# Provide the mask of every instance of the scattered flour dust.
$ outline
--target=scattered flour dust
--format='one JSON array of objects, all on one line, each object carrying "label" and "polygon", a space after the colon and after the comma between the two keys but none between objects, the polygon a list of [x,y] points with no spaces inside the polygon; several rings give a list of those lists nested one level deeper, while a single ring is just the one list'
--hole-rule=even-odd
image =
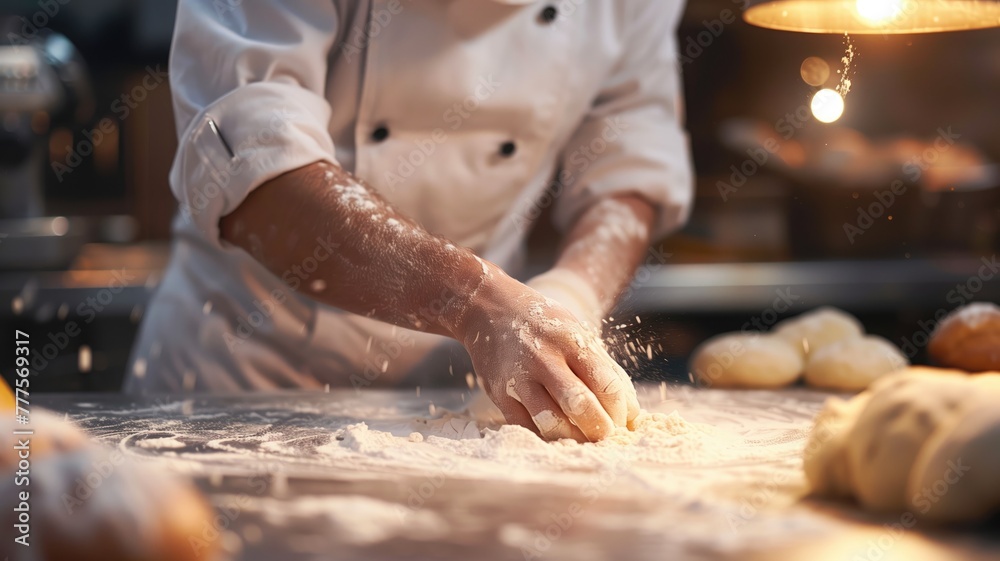
[{"label": "scattered flour dust", "polygon": [[471,479],[529,482],[568,486],[579,484],[575,476],[586,476],[605,469],[609,462],[624,462],[628,480],[647,490],[651,486],[672,494],[697,493],[697,482],[712,483],[701,468],[716,466],[721,463],[747,464],[760,459],[773,459],[773,451],[765,447],[749,445],[740,435],[705,424],[688,422],[677,412],[642,412],[633,424],[633,430],[618,428],[612,436],[598,443],[578,443],[568,439],[548,443],[524,427],[504,424],[500,413],[480,391],[467,409],[459,413],[443,411],[435,418],[414,419],[406,428],[379,430],[364,422],[352,424],[339,431],[332,442],[319,448],[324,454],[379,471],[399,469],[409,473],[434,472],[443,460],[459,464],[456,472]]},{"label": "scattered flour dust", "polygon": [[853,64],[856,53],[855,47],[849,35],[845,32],[844,41],[846,47],[846,51],[841,60],[844,69],[838,70],[840,77],[838,85],[835,89],[845,100],[852,87],[852,80]]}]

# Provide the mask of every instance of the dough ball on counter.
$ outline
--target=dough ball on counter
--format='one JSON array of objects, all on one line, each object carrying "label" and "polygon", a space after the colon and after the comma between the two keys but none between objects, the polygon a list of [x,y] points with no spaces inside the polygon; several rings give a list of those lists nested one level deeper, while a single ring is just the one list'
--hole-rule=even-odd
[{"label": "dough ball on counter", "polygon": [[[11,560],[140,561],[200,561],[215,558],[219,528],[213,526],[213,511],[191,483],[153,465],[132,463],[121,450],[109,450],[89,441],[81,431],[55,415],[32,410],[30,487],[17,486],[13,474],[17,450],[5,446],[0,453],[3,474],[0,479],[0,523],[12,528],[18,514],[14,509],[20,501],[19,492],[29,490],[31,548],[26,548],[9,539],[0,546],[0,557],[8,556]],[[11,419],[0,422],[0,434],[9,434],[15,427]]]},{"label": "dough ball on counter", "polygon": [[857,318],[841,310],[830,307],[822,307],[814,310],[780,322],[774,327],[773,334],[784,339],[793,345],[806,357],[822,347],[845,339],[861,337],[864,333],[864,328]]},{"label": "dough ball on counter", "polygon": [[708,387],[775,388],[788,385],[796,381],[802,373],[803,363],[801,354],[784,339],[770,335],[751,333],[729,333],[714,337],[704,342],[693,354],[690,366],[692,372],[699,384]]},{"label": "dough ball on counter", "polygon": [[1000,469],[1000,410],[995,406],[1000,400],[1000,374],[991,373],[972,378],[959,371],[915,367],[888,375],[874,382],[870,388],[847,402],[836,399],[829,400],[817,417],[803,457],[806,477],[814,493],[824,496],[853,496],[864,508],[879,512],[909,512],[929,521],[954,522],[978,519],[1000,510],[1000,480],[995,475]]},{"label": "dough ball on counter", "polygon": [[875,380],[888,373],[902,369],[908,365],[908,360],[897,347],[884,338],[876,336],[864,336],[844,339],[816,349],[809,357],[805,367],[804,377],[807,384],[821,388],[842,391],[857,391],[865,389]]},{"label": "dough ball on counter", "polygon": [[934,362],[943,367],[958,368],[971,372],[981,372],[995,370],[1000,370],[1000,307],[992,303],[974,302],[955,310],[941,321],[933,333],[928,346],[928,354]]}]

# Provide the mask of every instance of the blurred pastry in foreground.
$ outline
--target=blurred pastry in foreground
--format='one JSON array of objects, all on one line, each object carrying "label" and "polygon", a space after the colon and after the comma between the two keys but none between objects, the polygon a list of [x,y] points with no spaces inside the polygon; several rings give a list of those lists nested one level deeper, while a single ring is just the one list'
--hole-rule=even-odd
[{"label": "blurred pastry in foreground", "polygon": [[[150,464],[137,464],[125,457],[121,451],[107,449],[92,442],[71,423],[41,409],[32,409],[29,426],[15,425],[12,413],[0,419],[0,524],[16,530],[25,511],[30,518],[27,525],[30,547],[25,547],[8,538],[0,547],[0,556],[15,561],[99,561],[202,561],[213,558],[217,550],[218,531],[213,525],[213,511],[205,500],[189,482]],[[15,475],[24,459],[30,463],[26,480]],[[19,452],[17,439],[31,438],[29,443],[19,449],[29,451],[26,460]],[[33,430],[31,437],[12,434],[15,429]]]}]

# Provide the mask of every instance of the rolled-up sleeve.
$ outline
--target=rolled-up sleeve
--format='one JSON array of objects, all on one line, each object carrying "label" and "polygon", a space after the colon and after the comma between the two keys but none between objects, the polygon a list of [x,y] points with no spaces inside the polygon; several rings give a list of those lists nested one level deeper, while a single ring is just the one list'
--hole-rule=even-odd
[{"label": "rolled-up sleeve", "polygon": [[629,11],[624,19],[624,47],[620,61],[602,87],[589,112],[567,144],[563,155],[561,181],[565,190],[558,200],[554,214],[556,225],[564,231],[570,229],[581,213],[599,199],[610,195],[632,193],[643,197],[658,208],[658,218],[653,236],[660,237],[681,226],[689,214],[693,196],[693,177],[688,138],[683,126],[683,104],[679,62],[676,48],[676,28],[684,2],[650,0],[623,2]]},{"label": "rolled-up sleeve", "polygon": [[282,173],[319,161],[336,162],[333,143],[327,130],[331,109],[324,95],[327,73],[327,59],[337,31],[337,12],[332,2],[308,0],[272,0],[265,2],[220,2],[216,0],[180,0],[170,61],[170,80],[180,144],[171,172],[171,186],[183,217],[215,243],[219,243],[219,219],[235,210],[253,189]]}]

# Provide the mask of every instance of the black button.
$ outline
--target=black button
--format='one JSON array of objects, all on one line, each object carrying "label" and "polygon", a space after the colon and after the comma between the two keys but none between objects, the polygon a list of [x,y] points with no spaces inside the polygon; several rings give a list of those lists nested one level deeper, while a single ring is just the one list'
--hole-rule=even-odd
[{"label": "black button", "polygon": [[388,128],[384,126],[380,126],[372,132],[371,137],[375,142],[381,142],[388,138],[390,132]]},{"label": "black button", "polygon": [[512,141],[507,141],[502,144],[500,148],[500,154],[505,157],[510,157],[515,154],[517,149],[516,144]]},{"label": "black button", "polygon": [[544,24],[548,24],[552,23],[556,19],[558,15],[558,11],[556,7],[551,5],[544,8],[540,13],[538,17],[540,22]]}]

